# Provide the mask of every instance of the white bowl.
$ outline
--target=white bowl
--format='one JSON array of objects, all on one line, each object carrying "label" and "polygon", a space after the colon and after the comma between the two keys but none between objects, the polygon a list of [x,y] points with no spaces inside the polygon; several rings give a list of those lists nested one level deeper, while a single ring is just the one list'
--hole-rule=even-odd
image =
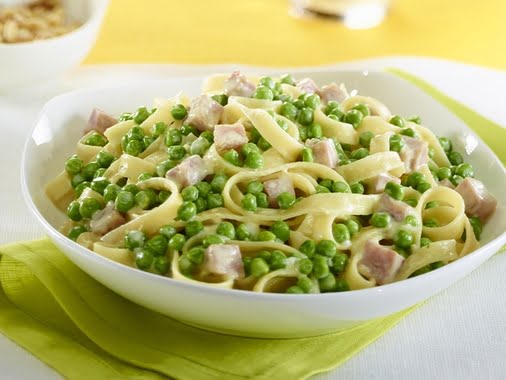
[{"label": "white bowl", "polygon": [[0,43],[0,93],[25,87],[38,86],[55,79],[79,64],[88,53],[95,41],[108,5],[109,0],[63,0],[63,5],[69,19],[83,24],[73,31],[54,38],[21,43],[5,44]]},{"label": "white bowl", "polygon": [[57,246],[77,265],[97,280],[130,300],[189,324],[220,332],[245,336],[286,338],[318,335],[345,328],[394,313],[424,300],[464,277],[490,257],[506,242],[506,213],[504,207],[506,203],[506,174],[503,166],[489,148],[457,118],[441,105],[412,85],[388,73],[372,72],[366,75],[358,71],[306,73],[321,84],[336,80],[345,82],[349,89],[356,89],[362,94],[373,96],[383,101],[395,113],[406,115],[418,114],[437,134],[451,137],[459,152],[467,152],[466,160],[473,164],[477,175],[498,198],[499,208],[484,229],[481,248],[465,257],[439,269],[420,276],[393,284],[357,291],[308,295],[262,294],[236,290],[225,290],[184,283],[124,266],[100,256],[80,246],[59,233],[57,229],[65,218],[48,200],[43,191],[45,184],[63,168],[65,160],[74,153],[75,143],[82,134],[82,128],[92,108],[97,107],[115,114],[134,109],[141,105],[151,105],[153,97],[172,96],[182,89],[190,95],[199,94],[202,79],[197,78],[175,79],[107,89],[77,91],[54,98],[43,109],[25,148],[22,167],[23,191],[27,204]]}]

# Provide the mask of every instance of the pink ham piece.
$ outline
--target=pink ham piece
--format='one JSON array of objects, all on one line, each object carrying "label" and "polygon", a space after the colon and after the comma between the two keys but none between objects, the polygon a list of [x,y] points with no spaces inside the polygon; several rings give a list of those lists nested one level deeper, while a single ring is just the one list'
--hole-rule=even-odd
[{"label": "pink ham piece", "polygon": [[412,208],[407,204],[401,201],[396,200],[392,198],[387,194],[383,194],[380,200],[377,212],[378,211],[383,211],[389,213],[397,221],[402,221],[412,212]]},{"label": "pink ham piece", "polygon": [[468,177],[458,184],[458,185],[455,189],[463,198],[465,205],[466,215],[479,217],[480,221],[485,222],[494,212],[497,206],[497,201],[492,194],[490,194],[482,182],[478,180]]},{"label": "pink ham piece", "polygon": [[331,168],[335,168],[339,162],[339,158],[333,140],[329,138],[326,138],[321,140],[317,139],[311,139],[306,141],[306,145],[312,149],[315,162],[326,166]]},{"label": "pink ham piece", "polygon": [[455,187],[451,181],[448,179],[446,178],[440,181],[439,182],[440,185],[446,187],[453,189],[455,189]]},{"label": "pink ham piece", "polygon": [[255,89],[255,85],[247,80],[246,76],[239,71],[234,71],[230,76],[230,77],[225,80],[224,85],[225,93],[229,96],[250,97],[254,95]]},{"label": "pink ham piece", "polygon": [[343,102],[348,96],[348,95],[343,86],[338,86],[335,82],[330,84],[322,87],[322,88],[318,93],[320,97],[323,104],[326,104],[331,101],[335,101],[339,103]]},{"label": "pink ham piece", "polygon": [[244,278],[244,268],[239,246],[230,244],[211,244],[205,251],[204,261],[202,265],[202,271],[207,274],[220,275],[229,279]]},{"label": "pink ham piece", "polygon": [[218,151],[233,149],[239,149],[248,142],[248,138],[246,134],[244,126],[240,123],[236,123],[234,124],[224,124],[216,125],[214,131],[214,143]]},{"label": "pink ham piece", "polygon": [[296,82],[296,88],[303,92],[312,94],[313,93],[317,93],[319,90],[319,88],[313,80],[309,78],[305,78],[300,80]]},{"label": "pink ham piece", "polygon": [[364,247],[363,256],[359,263],[360,270],[366,277],[374,279],[378,285],[381,285],[391,283],[394,279],[404,260],[402,256],[393,250],[371,241],[367,241]]},{"label": "pink ham piece", "polygon": [[105,208],[95,213],[92,217],[90,221],[90,226],[91,232],[99,235],[103,235],[112,230],[126,223],[126,219],[115,209],[115,205],[113,201],[107,203]]},{"label": "pink ham piece", "polygon": [[292,181],[288,176],[284,175],[279,177],[279,178],[266,181],[263,183],[265,191],[268,197],[269,203],[270,208],[278,208],[277,198],[280,194],[284,192],[288,192],[295,195],[295,192]]},{"label": "pink ham piece", "polygon": [[378,194],[383,193],[385,189],[386,184],[389,182],[394,182],[400,185],[401,181],[399,178],[393,176],[388,173],[383,173],[373,178],[369,181],[368,188],[369,193]]},{"label": "pink ham piece", "polygon": [[428,144],[421,140],[414,138],[406,136],[401,136],[405,144],[403,148],[399,154],[401,159],[404,163],[406,167],[407,172],[410,173],[417,170],[421,166],[428,163],[429,159],[428,154]]},{"label": "pink ham piece", "polygon": [[166,174],[166,178],[174,181],[177,185],[180,190],[184,188],[189,186],[194,185],[203,180],[209,173],[205,161],[198,155],[194,155],[185,159],[179,164],[173,168],[169,170]]},{"label": "pink ham piece", "polygon": [[100,110],[95,108],[90,115],[88,122],[84,130],[84,134],[85,134],[91,131],[96,131],[102,133],[104,133],[106,129],[118,123],[118,120],[104,112]]},{"label": "pink ham piece", "polygon": [[205,95],[200,95],[192,100],[189,113],[186,122],[196,128],[200,131],[213,130],[215,125],[219,123],[220,118],[223,112],[223,107],[209,96]]}]

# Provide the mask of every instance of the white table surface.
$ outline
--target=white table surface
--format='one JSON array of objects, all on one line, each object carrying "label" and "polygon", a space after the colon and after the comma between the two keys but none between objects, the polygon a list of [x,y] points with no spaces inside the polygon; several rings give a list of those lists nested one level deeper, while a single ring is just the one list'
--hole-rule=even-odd
[{"label": "white table surface", "polygon": [[[506,379],[506,253],[494,257],[466,278],[428,301],[408,316],[382,337],[335,370],[314,377],[319,380],[340,379]],[[54,95],[70,89],[128,83],[140,80],[161,78],[176,75],[200,75],[218,71],[225,72],[236,66],[209,66],[130,65],[126,66],[88,66],[77,69],[57,85],[0,96],[0,171],[2,178],[0,185],[0,197],[2,204],[0,211],[0,243],[37,238],[42,235],[42,230],[28,211],[21,197],[19,174],[20,157],[25,140],[42,104]],[[379,69],[386,67],[397,67],[412,72],[501,125],[506,126],[506,108],[504,104],[504,94],[506,87],[506,72],[492,70],[440,60],[403,57],[390,57],[379,59],[354,62],[332,66],[338,68]],[[57,373],[11,341],[0,335],[0,379],[32,379],[47,380],[62,378]]]}]

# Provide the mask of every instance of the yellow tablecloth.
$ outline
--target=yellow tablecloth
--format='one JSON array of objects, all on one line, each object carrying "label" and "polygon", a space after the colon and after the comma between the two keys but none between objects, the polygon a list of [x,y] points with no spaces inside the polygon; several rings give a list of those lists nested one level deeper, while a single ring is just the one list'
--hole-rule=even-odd
[{"label": "yellow tablecloth", "polygon": [[378,27],[366,30],[349,30],[337,22],[326,20],[303,20],[288,16],[289,0],[112,0],[100,37],[85,63],[139,62],[204,64],[209,63],[237,63],[278,66],[299,66],[325,64],[348,60],[389,55],[421,55],[451,59],[498,68],[506,69],[506,0],[392,0],[390,12],[384,22]]}]

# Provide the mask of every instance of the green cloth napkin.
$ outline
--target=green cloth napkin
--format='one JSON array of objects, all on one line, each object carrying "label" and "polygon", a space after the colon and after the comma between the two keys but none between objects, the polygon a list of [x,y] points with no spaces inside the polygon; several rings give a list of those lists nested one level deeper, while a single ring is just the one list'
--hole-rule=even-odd
[{"label": "green cloth napkin", "polygon": [[[71,379],[163,379],[167,377],[181,379],[300,379],[338,366],[386,332],[414,308],[409,309],[388,317],[375,320],[351,329],[320,337],[286,340],[251,339],[222,335],[191,327],[146,309],[123,298],[100,284],[74,265],[47,239],[10,244],[0,248],[0,332],[31,352],[65,377]],[[417,78],[397,70],[389,70],[415,84],[441,102],[471,126],[505,161],[506,154],[499,149],[499,141],[505,141],[506,131],[431,87]]]}]

